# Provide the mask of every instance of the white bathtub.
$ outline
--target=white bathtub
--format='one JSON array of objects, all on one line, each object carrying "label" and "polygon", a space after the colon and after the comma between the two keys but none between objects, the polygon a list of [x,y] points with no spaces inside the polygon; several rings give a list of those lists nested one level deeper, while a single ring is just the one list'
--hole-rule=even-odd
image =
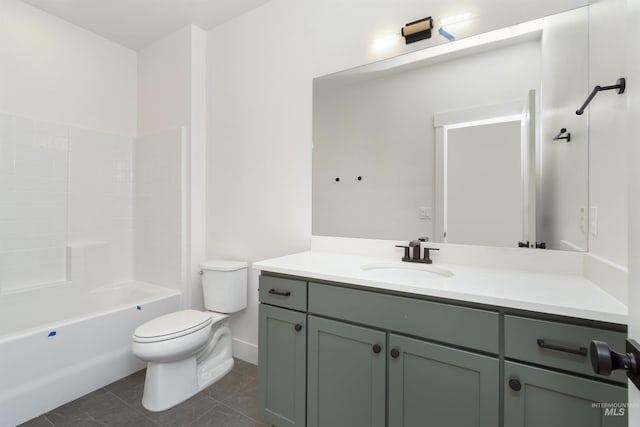
[{"label": "white bathtub", "polygon": [[144,364],[131,354],[131,335],[137,326],[155,317],[179,309],[180,292],[174,290],[141,282],[132,282],[106,286],[87,291],[78,285],[68,284],[0,296],[0,427],[14,426],[143,368]]}]

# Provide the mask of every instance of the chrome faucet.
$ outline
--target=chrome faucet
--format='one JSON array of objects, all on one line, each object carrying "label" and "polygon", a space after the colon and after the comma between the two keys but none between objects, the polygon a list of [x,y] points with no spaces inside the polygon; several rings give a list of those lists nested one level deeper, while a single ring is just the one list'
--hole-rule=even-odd
[{"label": "chrome faucet", "polygon": [[[430,250],[441,250],[438,248],[434,248],[424,247],[424,255],[421,259],[420,247],[422,242],[428,242],[430,238],[426,237],[420,237],[419,239],[413,240],[409,242],[408,246],[402,245],[396,245],[396,247],[404,248],[404,255],[401,260],[405,262],[411,262],[431,264],[433,262],[430,256]],[[413,248],[412,256],[410,256],[410,248]]]}]

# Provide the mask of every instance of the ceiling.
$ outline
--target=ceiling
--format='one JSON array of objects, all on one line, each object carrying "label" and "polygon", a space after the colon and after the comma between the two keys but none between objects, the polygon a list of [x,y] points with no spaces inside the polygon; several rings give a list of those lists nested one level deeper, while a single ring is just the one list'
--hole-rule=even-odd
[{"label": "ceiling", "polygon": [[207,30],[259,6],[270,0],[22,0],[32,5],[72,23],[132,49],[137,50],[188,24],[194,24]]}]

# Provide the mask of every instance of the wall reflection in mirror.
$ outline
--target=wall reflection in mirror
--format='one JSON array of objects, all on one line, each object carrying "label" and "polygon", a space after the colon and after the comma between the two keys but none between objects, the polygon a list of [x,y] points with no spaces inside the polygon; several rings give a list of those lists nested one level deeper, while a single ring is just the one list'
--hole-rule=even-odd
[{"label": "wall reflection in mirror", "polygon": [[[588,92],[588,15],[586,7],[438,46],[315,79],[313,98],[313,235],[405,240],[427,235],[435,242],[511,247],[526,246],[566,250],[587,250],[588,224],[588,117],[574,114]],[[558,138],[570,133],[572,138]]]}]

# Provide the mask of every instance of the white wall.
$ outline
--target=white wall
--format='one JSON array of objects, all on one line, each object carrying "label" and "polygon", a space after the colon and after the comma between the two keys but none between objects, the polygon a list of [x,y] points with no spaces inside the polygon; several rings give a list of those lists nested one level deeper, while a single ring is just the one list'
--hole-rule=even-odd
[{"label": "white wall", "polygon": [[[481,106],[507,103],[518,100],[523,104],[529,90],[539,90],[541,65],[540,40],[532,40],[438,63],[373,78],[365,74],[353,84],[315,83],[313,106],[313,235],[408,240],[427,235],[433,240],[442,241],[442,236],[435,236],[434,221],[419,219],[418,210],[420,206],[431,207],[435,219],[435,171],[436,167],[434,114]],[[515,215],[514,221],[521,223],[522,215]],[[519,235],[509,245],[517,245]],[[357,181],[356,176],[363,176],[363,181]],[[515,165],[520,168],[519,156]],[[519,195],[515,204],[520,205]],[[517,141],[521,138],[518,130]]]},{"label": "white wall", "polygon": [[[588,79],[588,9],[586,7],[548,18],[542,40],[542,61],[541,122],[539,144],[541,164],[537,209],[537,241],[546,243],[546,247],[552,249],[574,250],[579,248],[585,251],[588,247],[587,232],[580,227],[580,208],[588,209],[589,148],[588,121],[586,116],[576,116],[575,111],[584,101],[589,84]],[[571,133],[571,143],[564,140],[553,140],[562,127]]]},{"label": "white wall", "polygon": [[[185,184],[188,189],[184,194],[184,215],[180,218],[173,216],[167,217],[161,211],[148,210],[140,216],[136,212],[136,222],[143,218],[176,227],[181,225],[171,221],[183,221],[182,237],[186,246],[180,251],[181,263],[169,263],[177,271],[163,269],[171,278],[172,286],[176,286],[183,291],[183,307],[202,308],[202,295],[198,264],[205,259],[205,210],[206,120],[206,32],[193,25],[188,25],[142,49],[138,57],[138,136],[152,139],[161,133],[182,128],[186,129],[184,162]],[[139,279],[153,277],[151,260],[144,255],[148,249],[162,257],[175,256],[175,251],[168,245],[155,246],[157,237],[150,232],[138,234],[135,241],[137,258],[144,260],[137,271]],[[151,150],[144,150],[137,153],[136,164],[155,164],[154,156],[161,154]],[[146,176],[144,171],[140,171],[139,179],[158,180],[160,175]],[[149,199],[148,203],[163,202],[162,194],[158,191],[156,202]],[[179,285],[173,282],[180,276]]]},{"label": "white wall", "polygon": [[190,78],[190,50],[191,26],[186,26],[160,40],[153,43],[138,52],[138,113],[137,134],[140,136],[188,125],[189,120]]},{"label": "white wall", "polygon": [[[628,261],[628,161],[629,145],[636,138],[629,135],[627,126],[629,98],[628,94],[619,95],[614,91],[598,93],[581,119],[589,122],[589,205],[598,208],[598,226],[597,235],[589,234],[589,248],[591,253],[626,268]],[[615,28],[626,14],[626,2],[622,0],[599,0],[591,2],[589,19],[590,25],[589,90],[596,85],[613,85],[619,77],[626,77],[626,52],[613,43],[606,28]],[[630,86],[634,82],[630,79]]]},{"label": "white wall", "polygon": [[135,234],[135,279],[180,290],[184,287],[184,267],[186,260],[186,235],[184,226],[186,219],[186,132],[183,127],[175,130],[165,131],[136,138],[134,145],[134,212]]},{"label": "white wall", "polygon": [[[389,52],[375,54],[369,49],[375,34],[395,32],[405,23],[428,15],[445,16],[459,13],[461,7],[473,7],[477,18],[465,28],[468,33],[478,33],[583,5],[585,1],[487,2],[462,6],[453,2],[409,0],[383,2],[326,0],[272,0],[263,6],[210,31],[208,36],[209,116],[207,198],[207,255],[253,261],[308,249],[311,231],[311,132],[312,78],[369,62],[374,59],[391,56],[443,42],[436,37],[430,41],[397,48]],[[256,300],[257,278],[252,274],[249,287],[250,304],[247,310],[235,318],[232,326],[235,337],[248,343],[254,350],[257,342],[257,307]]]},{"label": "white wall", "polygon": [[136,53],[128,49],[17,0],[1,0],[0,5],[0,112],[121,135],[134,136],[136,131]]}]

